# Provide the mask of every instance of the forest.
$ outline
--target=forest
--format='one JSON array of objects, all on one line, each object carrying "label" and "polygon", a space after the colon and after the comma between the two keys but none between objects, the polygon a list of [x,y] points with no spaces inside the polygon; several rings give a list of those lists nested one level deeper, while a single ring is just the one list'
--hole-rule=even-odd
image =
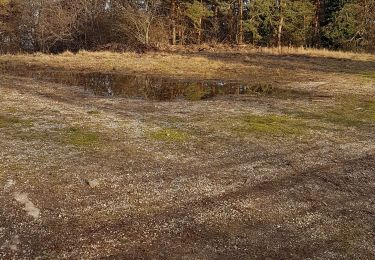
[{"label": "forest", "polygon": [[107,48],[130,49],[142,46],[155,48],[172,45],[210,44],[214,46],[218,44],[239,45],[249,44],[253,46],[276,47],[287,46],[321,48],[336,50],[373,52],[375,48],[375,0],[369,0],[57,0],[0,0],[0,53],[34,52],[57,53],[67,50],[74,51],[83,50],[102,50]]}]

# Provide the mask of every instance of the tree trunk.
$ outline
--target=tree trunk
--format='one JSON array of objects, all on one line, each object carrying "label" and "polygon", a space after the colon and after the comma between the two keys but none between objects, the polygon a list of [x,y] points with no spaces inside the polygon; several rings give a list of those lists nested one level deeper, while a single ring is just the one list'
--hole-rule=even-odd
[{"label": "tree trunk", "polygon": [[278,48],[281,53],[282,43],[282,32],[284,20],[284,17],[280,17],[280,19],[278,29]]},{"label": "tree trunk", "polygon": [[201,34],[202,28],[202,18],[200,18],[199,21],[199,26],[198,30],[197,43],[199,46],[201,43],[201,36],[202,32]]},{"label": "tree trunk", "polygon": [[215,6],[214,17],[214,29],[215,39],[217,43],[220,37],[220,27],[218,14],[219,12],[219,7],[217,6]]},{"label": "tree trunk", "polygon": [[176,0],[171,0],[171,10],[172,26],[172,45],[176,45]]},{"label": "tree trunk", "polygon": [[313,23],[313,46],[318,47],[320,46],[320,26],[321,18],[322,4],[322,0],[315,0],[315,13]]},{"label": "tree trunk", "polygon": [[[199,45],[201,44],[202,28],[202,17],[200,17],[199,20],[199,26],[198,31],[197,44]],[[200,1],[202,5],[203,7],[203,0]]]},{"label": "tree trunk", "polygon": [[304,43],[303,47],[307,47],[308,42],[307,44],[306,33],[306,17],[304,14],[303,20],[303,24],[304,38]]},{"label": "tree trunk", "polygon": [[176,45],[176,30],[175,21],[172,21],[172,45]]},{"label": "tree trunk", "polygon": [[244,35],[243,28],[243,0],[238,0],[238,9],[239,7],[238,14],[238,27],[237,40],[237,44],[239,45],[243,44],[243,39]]},{"label": "tree trunk", "polygon": [[151,23],[149,23],[146,28],[145,35],[145,39],[144,44],[148,46],[149,44],[149,38]]},{"label": "tree trunk", "polygon": [[231,4],[230,7],[230,9],[227,16],[227,20],[228,32],[226,38],[227,41],[230,41],[231,44],[235,42],[236,32],[235,25],[236,27],[236,21],[234,17],[235,13],[235,8],[234,4]]},{"label": "tree trunk", "polygon": [[184,30],[181,28],[180,27],[179,34],[179,43],[181,46],[184,45],[184,39],[185,35],[184,34]]},{"label": "tree trunk", "polygon": [[284,21],[284,16],[283,11],[284,13],[283,6],[284,2],[281,0],[279,0],[279,8],[280,16],[278,28],[278,47],[280,54],[282,50],[282,33]]}]

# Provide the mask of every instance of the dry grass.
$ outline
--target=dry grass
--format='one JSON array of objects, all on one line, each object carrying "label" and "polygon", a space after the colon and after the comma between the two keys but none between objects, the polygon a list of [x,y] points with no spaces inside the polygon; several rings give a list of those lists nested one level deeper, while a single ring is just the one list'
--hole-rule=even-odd
[{"label": "dry grass", "polygon": [[344,59],[362,61],[375,61],[375,55],[368,53],[360,53],[340,51],[334,51],[326,49],[319,49],[299,47],[300,48],[294,47],[283,47],[280,54],[279,48],[263,47],[259,47],[261,48],[256,48],[249,51],[255,53],[262,53],[274,55],[302,55],[310,57],[332,58],[337,59]]},{"label": "dry grass", "polygon": [[180,46],[169,46],[163,50],[168,50],[174,52],[198,52],[203,50],[209,52],[215,53],[220,52],[234,53],[251,54],[266,54],[279,56],[286,55],[300,55],[312,57],[330,58],[341,59],[359,60],[366,61],[375,61],[375,55],[370,53],[361,52],[335,51],[326,49],[322,49],[299,47],[291,47],[285,46],[281,48],[281,53],[279,48],[275,47],[254,47],[250,45],[230,46],[226,45],[214,44],[216,45],[202,44],[204,45]]},{"label": "dry grass", "polygon": [[[126,72],[125,73],[139,72],[142,73],[163,74],[173,76],[184,75],[191,76],[202,75],[208,77],[214,77],[218,70],[224,67],[228,68],[231,66],[220,61],[213,62],[208,59],[199,57],[188,57],[181,55],[168,55],[160,53],[154,54],[140,55],[133,53],[125,53],[121,54],[108,52],[93,52],[93,53],[82,51],[77,54],[73,54],[69,52],[53,56],[41,54],[25,55],[9,55],[1,56],[0,60],[3,64],[5,63],[18,65],[19,64],[31,66],[46,67],[60,69],[70,69],[86,71]],[[205,69],[199,71],[196,69],[200,67]]]},{"label": "dry grass", "polygon": [[17,70],[28,69],[46,69],[111,72],[116,73],[136,73],[162,75],[168,77],[173,77],[197,79],[211,79],[234,80],[264,84],[285,83],[307,81],[356,81],[357,83],[375,71],[375,55],[350,53],[321,50],[290,48],[284,48],[281,56],[276,49],[268,48],[254,49],[233,51],[199,52],[149,53],[141,55],[134,53],[90,52],[82,51],[76,54],[66,52],[59,55],[47,55],[39,53],[34,54],[6,55],[0,56],[0,69],[16,68]]}]

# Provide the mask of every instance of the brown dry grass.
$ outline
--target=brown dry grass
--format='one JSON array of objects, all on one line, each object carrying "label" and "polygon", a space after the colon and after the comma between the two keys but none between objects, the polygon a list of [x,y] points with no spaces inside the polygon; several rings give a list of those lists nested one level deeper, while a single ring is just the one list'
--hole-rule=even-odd
[{"label": "brown dry grass", "polygon": [[76,54],[68,52],[58,55],[47,55],[38,53],[31,55],[22,54],[18,55],[6,55],[0,56],[0,69],[9,66],[66,70],[95,71],[123,73],[143,73],[177,77],[200,79],[215,79],[251,81],[257,80],[261,82],[285,82],[302,81],[307,78],[321,79],[335,77],[338,73],[340,77],[351,75],[358,76],[370,74],[375,71],[375,55],[338,52],[323,50],[297,49],[285,48],[281,56],[276,49],[268,48],[250,49],[246,51],[240,51],[192,52],[188,53],[182,52],[168,53],[162,52],[145,54],[141,55],[133,53],[91,52],[82,51]]},{"label": "brown dry grass", "polygon": [[375,61],[375,55],[368,53],[360,53],[340,51],[334,51],[326,49],[319,49],[299,47],[300,48],[294,47],[283,47],[280,54],[279,48],[262,47],[256,48],[248,51],[254,53],[262,53],[274,55],[302,55],[310,57],[330,58],[339,59],[344,59],[364,61]]},{"label": "brown dry grass", "polygon": [[375,55],[370,53],[361,52],[335,51],[326,49],[322,49],[299,47],[282,47],[280,52],[280,49],[276,47],[254,47],[250,45],[235,45],[235,46],[215,44],[215,45],[204,44],[202,45],[180,46],[169,46],[162,48],[164,51],[181,52],[198,52],[203,50],[214,53],[217,52],[238,53],[249,54],[267,54],[280,56],[285,55],[302,55],[312,57],[330,58],[341,59],[346,59],[368,61],[374,61]]}]

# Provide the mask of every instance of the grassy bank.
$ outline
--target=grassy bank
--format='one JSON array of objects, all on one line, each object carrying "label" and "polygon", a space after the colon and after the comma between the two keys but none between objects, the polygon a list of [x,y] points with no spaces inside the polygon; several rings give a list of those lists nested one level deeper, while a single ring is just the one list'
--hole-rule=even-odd
[{"label": "grassy bank", "polygon": [[205,51],[177,52],[169,53],[163,52],[142,54],[130,53],[92,52],[80,52],[76,54],[68,52],[58,55],[35,54],[31,55],[6,55],[0,56],[0,68],[16,70],[28,69],[69,70],[91,72],[132,73],[161,75],[169,77],[199,79],[211,79],[234,80],[265,84],[283,84],[295,82],[317,81],[340,82],[354,81],[358,83],[371,79],[375,69],[375,55],[310,50],[286,49],[281,56],[273,49],[244,50],[232,51]]}]

